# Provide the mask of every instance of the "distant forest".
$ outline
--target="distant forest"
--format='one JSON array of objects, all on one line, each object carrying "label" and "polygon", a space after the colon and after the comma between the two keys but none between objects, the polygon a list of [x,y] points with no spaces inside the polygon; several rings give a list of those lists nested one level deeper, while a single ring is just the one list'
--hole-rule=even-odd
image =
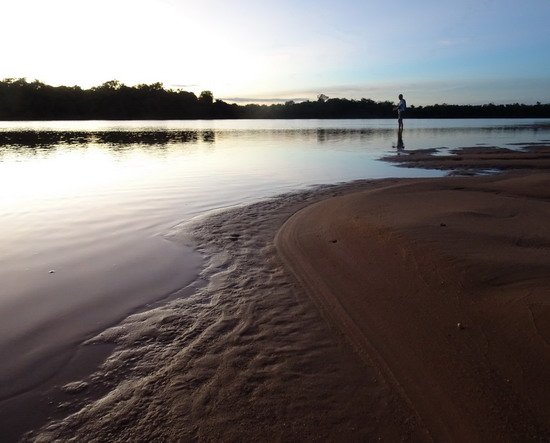
[{"label": "distant forest", "polygon": [[[181,90],[165,89],[161,83],[127,86],[116,80],[109,81],[99,86],[86,89],[76,86],[50,86],[38,81],[29,82],[25,79],[4,79],[0,84],[0,120],[127,120],[150,119],[288,119],[311,118],[317,119],[334,118],[395,118],[394,103],[389,101],[379,102],[364,98],[357,100],[328,97],[321,93],[315,101],[294,102],[290,100],[283,104],[260,105],[256,104],[239,105],[227,103],[214,97],[210,91],[204,91],[197,97],[194,93]],[[407,118],[550,118],[550,103],[544,104],[539,103],[535,105],[527,105],[518,103],[502,105],[489,104],[481,105],[464,105],[438,104],[426,106],[408,105]]]}]

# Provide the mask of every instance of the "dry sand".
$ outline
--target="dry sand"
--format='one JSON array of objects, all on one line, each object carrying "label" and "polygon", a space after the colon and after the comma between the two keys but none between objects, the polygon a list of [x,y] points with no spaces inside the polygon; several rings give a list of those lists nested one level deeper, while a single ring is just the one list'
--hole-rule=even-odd
[{"label": "dry sand", "polygon": [[416,413],[422,428],[436,441],[499,441],[549,438],[550,410],[550,200],[550,173],[532,173],[485,177],[420,180],[332,198],[308,207],[294,215],[279,232],[276,244],[285,261],[319,307],[328,321],[347,338],[357,353],[381,369],[386,379]]},{"label": "dry sand", "polygon": [[84,402],[76,390],[71,414],[26,437],[31,440],[44,441],[73,439],[77,441],[300,440],[364,441],[389,440],[521,441],[550,439],[549,363],[550,359],[550,173],[514,172],[496,176],[368,181],[319,188],[228,211],[197,222],[192,232],[208,263],[201,276],[207,284],[192,295],[131,317],[91,341],[116,343],[117,349],[88,383],[88,391],[104,390],[101,398]]}]

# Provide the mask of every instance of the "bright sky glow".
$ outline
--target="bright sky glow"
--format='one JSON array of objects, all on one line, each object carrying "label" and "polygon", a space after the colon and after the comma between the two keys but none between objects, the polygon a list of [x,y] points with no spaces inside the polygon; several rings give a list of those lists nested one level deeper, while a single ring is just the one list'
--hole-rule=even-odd
[{"label": "bright sky glow", "polygon": [[4,0],[2,4],[0,78],[25,77],[56,85],[94,86],[114,78],[129,85],[161,81],[167,87],[180,87],[197,93],[206,88],[227,101],[313,98],[321,92],[331,96],[395,101],[397,94],[402,91],[410,104],[449,103],[471,103],[550,102],[550,0],[544,0],[392,0],[301,0]]}]

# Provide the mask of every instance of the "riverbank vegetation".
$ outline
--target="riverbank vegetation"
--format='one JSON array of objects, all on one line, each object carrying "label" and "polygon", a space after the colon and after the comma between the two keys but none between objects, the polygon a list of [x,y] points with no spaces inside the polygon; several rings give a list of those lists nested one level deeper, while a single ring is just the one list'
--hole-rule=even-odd
[{"label": "riverbank vegetation", "polygon": [[[211,91],[204,91],[198,96],[191,92],[178,89],[167,89],[160,83],[129,86],[115,80],[87,89],[76,86],[51,86],[36,80],[31,82],[24,79],[4,79],[0,84],[0,120],[77,120],[104,119],[108,120],[169,119],[261,119],[336,118],[395,118],[394,103],[389,101],[380,102],[365,98],[359,100],[342,98],[330,98],[321,93],[316,100],[299,102],[289,101],[279,104],[231,104],[215,98]],[[426,106],[410,105],[407,111],[407,118],[550,118],[550,103],[529,105],[516,103],[495,105],[491,103],[482,105],[467,105],[437,104]]]}]

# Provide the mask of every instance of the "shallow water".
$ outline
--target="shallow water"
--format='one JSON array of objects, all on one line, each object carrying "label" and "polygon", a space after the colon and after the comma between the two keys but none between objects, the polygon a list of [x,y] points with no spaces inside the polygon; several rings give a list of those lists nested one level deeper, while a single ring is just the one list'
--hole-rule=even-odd
[{"label": "shallow water", "polygon": [[[285,192],[317,185],[364,178],[438,176],[441,172],[398,168],[377,159],[396,150],[397,137],[394,120],[310,120],[238,121],[98,122],[1,122],[0,129],[0,330],[0,400],[22,393],[56,373],[81,342],[149,303],[175,295],[193,281],[201,262],[189,247],[167,236],[173,227],[215,210],[253,202]],[[403,139],[406,149],[494,145],[550,140],[550,128],[532,124],[549,120],[407,120]]]}]

